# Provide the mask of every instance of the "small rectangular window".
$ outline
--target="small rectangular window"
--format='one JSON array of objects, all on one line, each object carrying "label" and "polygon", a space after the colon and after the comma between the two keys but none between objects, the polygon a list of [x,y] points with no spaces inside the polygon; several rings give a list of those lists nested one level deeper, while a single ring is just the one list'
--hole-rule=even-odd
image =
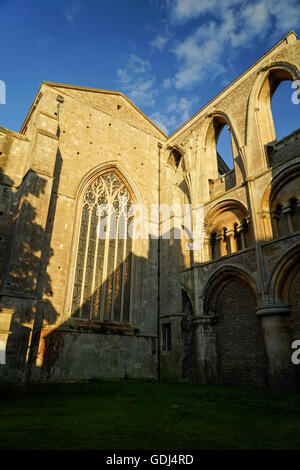
[{"label": "small rectangular window", "polygon": [[162,325],[163,344],[163,351],[167,351],[165,352],[171,351],[171,323],[167,323]]}]

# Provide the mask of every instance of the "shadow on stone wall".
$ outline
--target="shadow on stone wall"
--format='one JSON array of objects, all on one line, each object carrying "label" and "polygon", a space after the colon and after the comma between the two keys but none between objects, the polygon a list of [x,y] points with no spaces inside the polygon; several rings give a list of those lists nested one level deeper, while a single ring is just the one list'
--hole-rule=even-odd
[{"label": "shadow on stone wall", "polygon": [[[41,341],[37,355],[40,372],[40,379],[44,381],[55,380],[78,380],[96,378],[157,378],[159,365],[157,338],[158,291],[156,276],[149,289],[144,278],[147,272],[150,280],[151,268],[157,275],[157,240],[149,240],[148,257],[130,256],[130,265],[135,266],[135,274],[132,280],[134,287],[131,291],[129,279],[125,280],[123,294],[115,286],[114,276],[126,270],[128,263],[128,257],[121,263],[106,281],[95,286],[94,292],[86,298],[81,306],[72,311],[72,315],[55,330],[47,328],[42,329]],[[160,243],[164,258],[168,252],[173,262],[171,268],[164,265],[161,269],[161,293],[160,306],[165,313],[184,312],[179,318],[181,335],[179,343],[174,342],[171,352],[160,351],[160,354],[167,354],[171,364],[175,364],[180,373],[179,379],[185,379],[194,377],[195,362],[191,356],[195,354],[194,339],[191,319],[193,314],[191,305],[186,298],[182,302],[179,276],[170,277],[169,269],[176,270],[183,259],[179,245],[181,240],[174,240],[170,247],[170,240],[163,239]],[[122,301],[125,310],[125,302],[121,300],[129,296],[130,291],[132,307],[131,317],[120,322],[120,306]],[[143,309],[153,314],[151,325],[146,324],[146,313]],[[169,292],[173,292],[173,298],[165,294],[169,283]],[[170,369],[170,375],[178,378],[178,373]],[[175,280],[177,278],[178,290],[174,292]],[[146,307],[145,304],[145,298],[149,299]]]},{"label": "shadow on stone wall", "polygon": [[[140,283],[136,286],[135,297],[139,297],[135,314],[140,320],[121,322],[113,314],[104,321],[82,317],[82,310],[94,300],[94,294],[86,299],[81,309],[74,312],[71,317],[57,328],[53,328],[62,312],[57,312],[51,301],[54,280],[50,279],[47,269],[50,259],[54,255],[51,242],[56,210],[57,194],[62,163],[61,155],[58,149],[53,180],[29,170],[19,187],[15,188],[12,180],[0,173],[0,182],[3,186],[2,204],[6,208],[5,221],[0,228],[5,235],[6,246],[1,252],[1,291],[0,308],[13,310],[6,350],[6,364],[0,364],[0,382],[27,382],[45,380],[51,380],[57,372],[60,380],[91,378],[101,374],[102,364],[110,354],[109,367],[116,370],[115,376],[147,377],[156,378],[158,365],[157,332],[157,240],[149,240],[148,258],[134,257],[133,262],[140,267]],[[183,260],[179,240],[161,240],[161,310],[166,311],[181,311],[181,292],[178,266],[182,266]],[[143,295],[151,302],[154,321],[151,330],[152,335],[147,338],[147,326],[143,331],[135,325],[141,323],[144,312],[137,310],[142,308]],[[183,358],[179,343],[176,350],[177,358],[184,362],[185,376],[187,376],[187,364],[191,365],[193,361],[186,359],[190,349],[189,341],[183,339],[184,347]],[[143,289],[141,293],[141,277],[150,270],[155,274],[152,291],[143,282]],[[96,367],[89,367],[88,361],[92,364],[95,360],[95,351],[86,352],[90,338],[93,338],[98,363]],[[132,366],[130,372],[118,373],[128,358],[126,354],[131,357]],[[182,331],[183,338],[186,330],[191,340],[191,330],[185,321]],[[118,271],[123,271],[123,263],[117,267]],[[120,359],[120,345],[124,357]],[[116,305],[120,300],[117,295],[115,301]],[[106,284],[102,289],[109,291]],[[101,291],[101,285],[96,288]]]},{"label": "shadow on stone wall", "polygon": [[[51,236],[56,204],[56,198],[51,198],[51,193],[57,188],[61,166],[61,158],[58,151],[56,162],[54,182],[50,178],[44,177],[31,170],[28,171],[19,187],[15,189],[13,181],[1,172],[0,177],[0,182],[2,186],[2,201],[5,212],[1,230],[6,243],[1,253],[1,294],[0,307],[13,310],[6,350],[6,364],[0,365],[0,381],[23,382],[26,376],[30,377],[30,365],[35,359],[43,318],[50,324],[55,324],[58,314],[52,304],[51,299],[52,293],[51,280],[47,272],[47,267],[53,252],[51,246]],[[48,210],[46,203],[51,200]]]}]

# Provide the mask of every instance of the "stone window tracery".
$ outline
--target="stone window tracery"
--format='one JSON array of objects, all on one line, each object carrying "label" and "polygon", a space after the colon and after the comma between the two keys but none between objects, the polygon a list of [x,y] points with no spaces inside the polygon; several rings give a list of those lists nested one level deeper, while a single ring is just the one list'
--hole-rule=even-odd
[{"label": "stone window tracery", "polygon": [[132,261],[132,240],[128,235],[128,227],[133,217],[130,213],[130,209],[133,203],[132,195],[126,185],[115,171],[108,171],[101,174],[92,181],[86,190],[83,198],[74,283],[72,302],[72,316],[81,319],[130,322],[130,292]]}]

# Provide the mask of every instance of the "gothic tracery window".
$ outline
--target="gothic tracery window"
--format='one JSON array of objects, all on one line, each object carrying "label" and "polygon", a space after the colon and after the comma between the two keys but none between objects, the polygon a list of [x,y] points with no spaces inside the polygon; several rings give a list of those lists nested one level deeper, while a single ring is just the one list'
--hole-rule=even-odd
[{"label": "gothic tracery window", "polygon": [[72,303],[72,316],[83,319],[110,321],[121,321],[126,322],[130,321],[130,286],[132,262],[132,238],[128,236],[128,229],[133,217],[130,213],[130,209],[133,203],[132,195],[126,185],[115,171],[108,171],[101,174],[91,182],[85,192],[82,205],[80,228],[74,283]]}]

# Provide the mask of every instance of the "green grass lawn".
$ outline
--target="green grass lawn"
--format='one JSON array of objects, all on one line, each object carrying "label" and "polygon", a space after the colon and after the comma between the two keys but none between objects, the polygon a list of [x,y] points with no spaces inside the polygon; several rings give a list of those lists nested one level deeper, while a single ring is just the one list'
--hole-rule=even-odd
[{"label": "green grass lawn", "polygon": [[288,396],[266,391],[225,388],[192,384],[124,381],[100,382],[95,381],[91,383],[40,385],[22,392],[1,393],[0,414],[0,449],[59,449],[150,450],[255,449],[300,449],[300,395]]}]

